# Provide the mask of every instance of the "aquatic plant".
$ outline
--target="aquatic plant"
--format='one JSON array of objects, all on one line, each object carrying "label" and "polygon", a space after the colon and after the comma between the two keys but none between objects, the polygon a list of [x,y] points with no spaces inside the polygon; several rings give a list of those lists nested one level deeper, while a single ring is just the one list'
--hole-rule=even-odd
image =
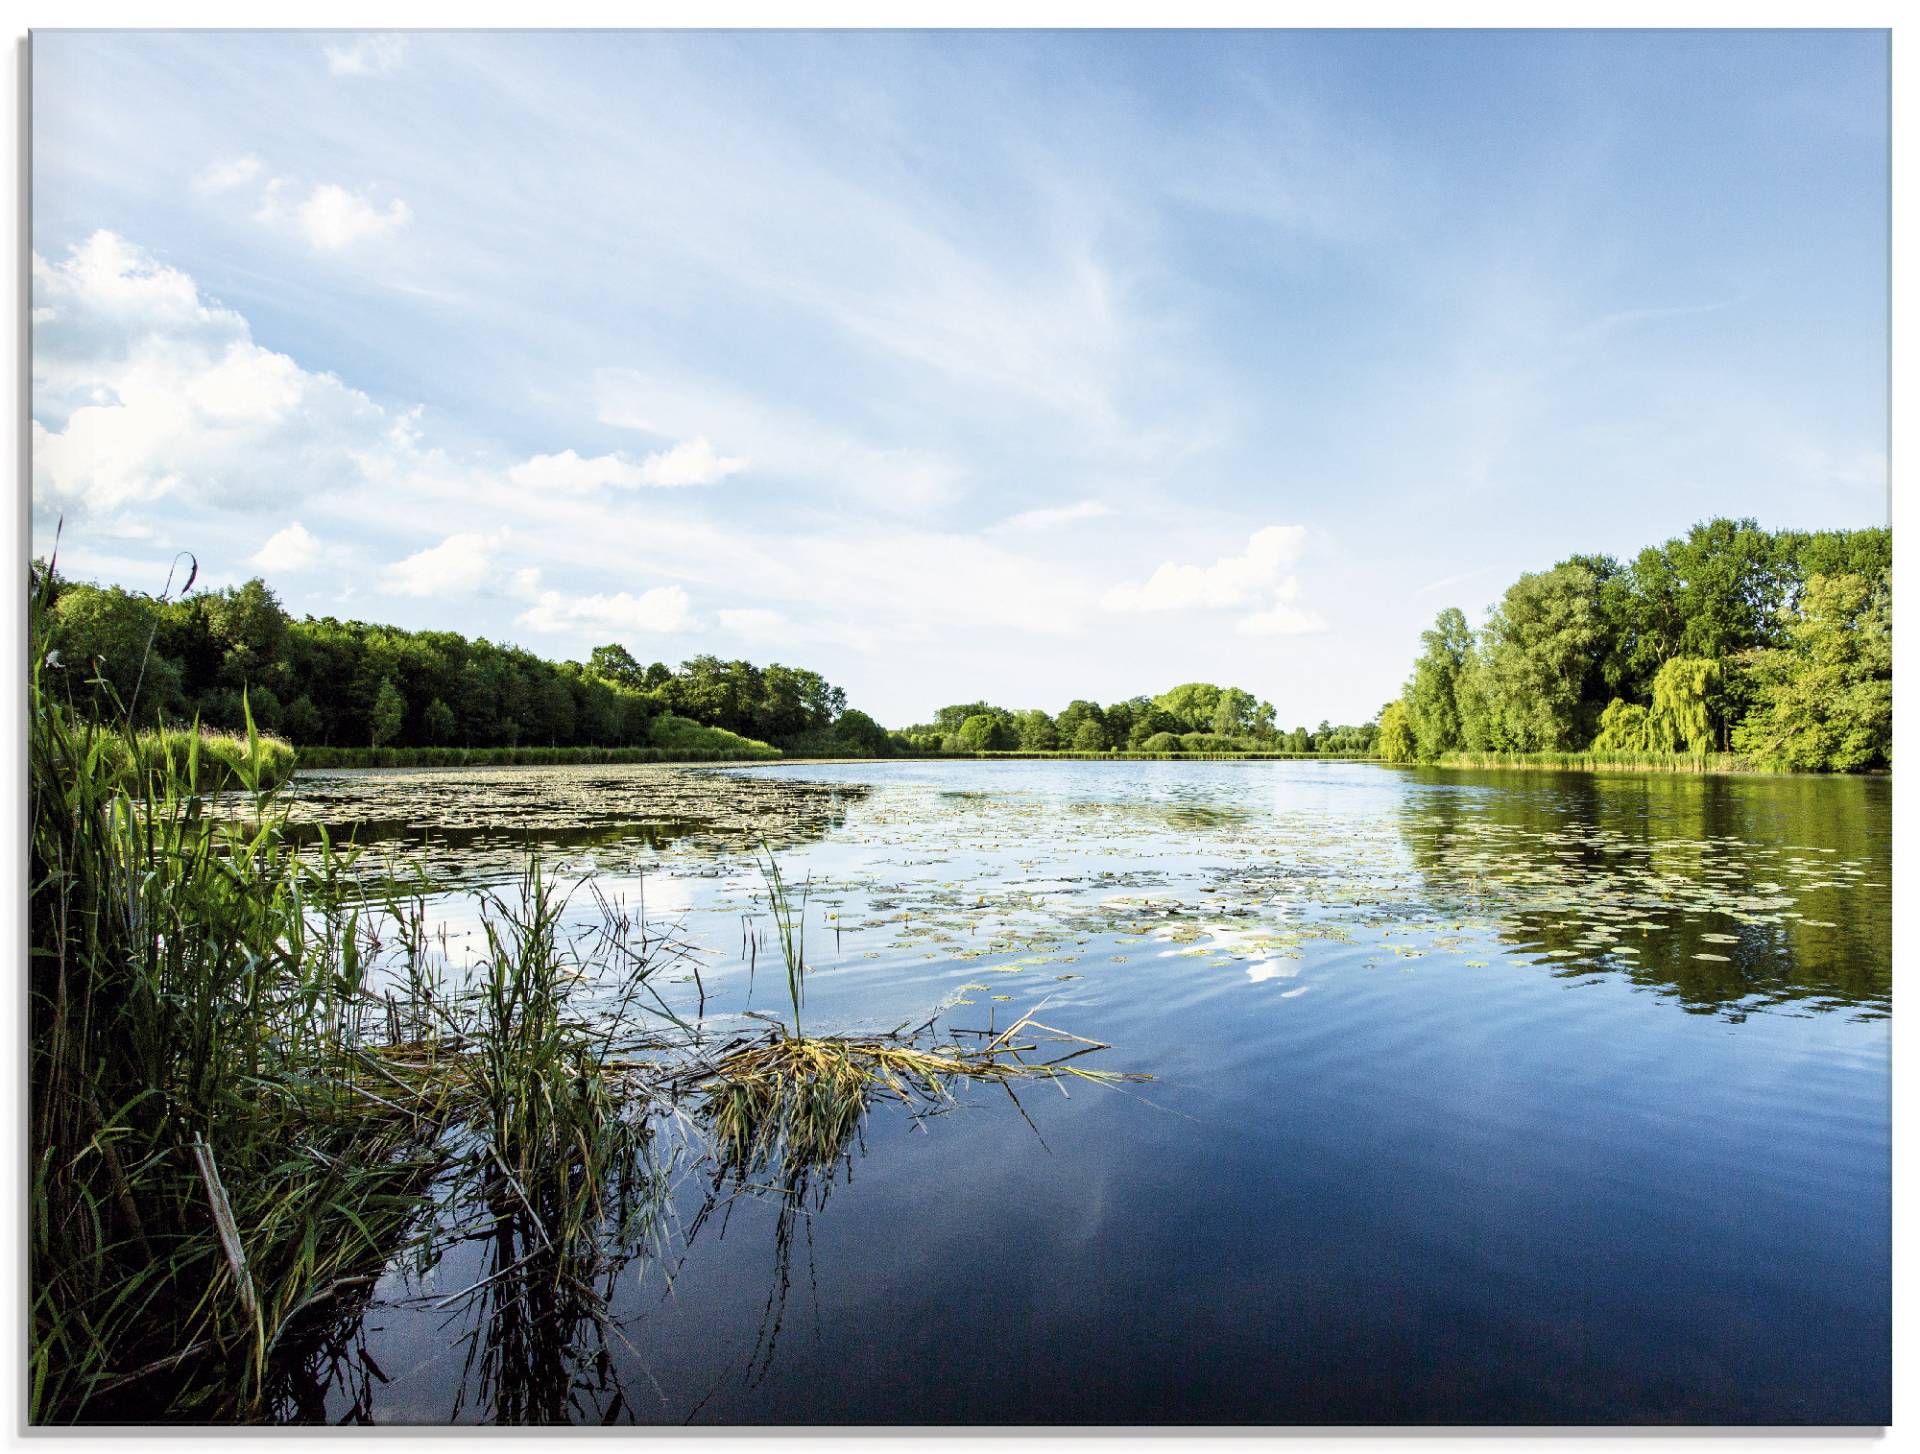
[{"label": "aquatic plant", "polygon": [[[144,770],[165,759],[180,780],[190,780],[196,792],[240,791],[255,792],[280,788],[290,779],[296,765],[296,752],[284,739],[255,730],[233,733],[196,726],[140,729],[130,736],[122,731],[104,731],[98,741],[106,770],[130,775]],[[243,700],[243,711],[251,727],[251,712]]]},{"label": "aquatic plant", "polygon": [[[975,1047],[927,1044],[920,1038],[939,1019],[937,1015],[912,1034],[863,1035],[805,1036],[800,1026],[806,975],[804,936],[806,889],[796,903],[772,853],[767,851],[761,867],[784,964],[793,1016],[791,1027],[727,1046],[712,1062],[685,1073],[681,1080],[698,1094],[698,1113],[713,1134],[720,1171],[738,1176],[772,1165],[826,1167],[842,1157],[875,1097],[886,1096],[912,1106],[947,1103],[959,1083],[1075,1078],[1108,1085],[1145,1077],[1069,1065],[1067,1059],[1109,1046],[1038,1023],[1029,1013]],[[1027,1060],[1045,1036],[1081,1048],[1043,1063]]]},{"label": "aquatic plant", "polygon": [[303,745],[297,749],[297,767],[314,770],[370,768],[454,768],[492,766],[545,766],[662,763],[698,763],[775,760],[783,755],[777,750],[753,743],[743,747],[683,745],[667,746],[353,747]]},{"label": "aquatic plant", "polygon": [[1531,752],[1459,751],[1442,754],[1432,765],[1454,768],[1485,769],[1523,769],[1586,772],[1641,772],[1695,774],[1728,773],[1766,773],[1787,770],[1741,754],[1708,752],[1613,751],[1596,749],[1583,752]]},{"label": "aquatic plant", "polygon": [[[344,865],[325,840],[301,853],[281,834],[257,732],[230,767],[257,809],[245,819],[209,815],[198,734],[177,753],[165,739],[99,723],[52,699],[37,630],[29,680],[29,1275],[31,1280],[29,1418],[111,1417],[118,1408],[183,1413],[256,1403],[270,1358],[317,1307],[372,1275],[418,1206],[418,1188],[429,1164],[421,1113],[368,1089],[351,1045],[360,972],[351,924],[332,914]],[[55,585],[49,570],[31,607],[36,628]]]}]

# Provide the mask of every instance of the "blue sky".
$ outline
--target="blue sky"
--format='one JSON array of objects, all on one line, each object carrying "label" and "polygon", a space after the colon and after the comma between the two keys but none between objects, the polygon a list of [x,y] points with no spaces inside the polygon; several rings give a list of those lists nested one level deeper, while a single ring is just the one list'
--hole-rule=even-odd
[{"label": "blue sky", "polygon": [[70,573],[156,590],[180,548],[217,584],[264,573],[292,610],[483,634],[563,657],[618,639],[647,661],[707,652],[815,666],[895,726],[958,698],[1049,708],[1208,678],[1271,699],[1283,723],[1366,719],[1399,688],[1422,628],[1447,604],[1478,617],[1515,574],[1582,550],[1629,552],[1720,512],[1798,528],[1887,523],[1887,42],[1883,32],[643,33],[40,33],[33,40],[34,538],[43,551],[58,517]]}]

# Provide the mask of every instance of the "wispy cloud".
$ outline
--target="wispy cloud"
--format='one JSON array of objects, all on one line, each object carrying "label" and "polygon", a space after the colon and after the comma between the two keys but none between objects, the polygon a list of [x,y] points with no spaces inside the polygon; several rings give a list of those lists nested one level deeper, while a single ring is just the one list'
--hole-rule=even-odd
[{"label": "wispy cloud", "polygon": [[380,33],[362,36],[350,41],[324,43],[322,52],[330,74],[349,76],[370,76],[388,73],[396,69],[404,62],[408,48],[408,37],[394,33]]},{"label": "wispy cloud", "polygon": [[1016,514],[1001,522],[1000,529],[1014,531],[1043,531],[1086,520],[1103,517],[1112,513],[1109,505],[1093,500],[1084,500],[1069,505],[1037,508]]},{"label": "wispy cloud", "polygon": [[613,632],[670,633],[687,629],[693,623],[689,593],[676,585],[651,589],[637,596],[625,591],[609,594],[569,595],[552,590],[541,592],[535,603],[518,617],[518,621],[531,629],[552,634],[590,630]]},{"label": "wispy cloud", "polygon": [[745,459],[719,459],[725,473],[733,473],[751,459],[758,474],[832,485],[887,513],[918,513],[957,498],[961,483],[961,469],[937,449],[876,443],[833,425],[811,413],[776,400],[763,399],[702,377],[671,377],[613,367],[596,372],[592,384],[598,422],[620,428],[693,440],[700,448],[675,465],[676,470],[699,462],[711,450],[704,441],[715,437],[744,452]]},{"label": "wispy cloud", "polygon": [[697,437],[633,462],[617,452],[586,459],[570,449],[555,454],[534,456],[510,468],[509,475],[514,482],[534,491],[588,492],[607,487],[627,488],[704,486],[714,484],[747,468],[747,460],[719,455],[705,437]]},{"label": "wispy cloud", "polygon": [[1142,612],[1229,608],[1247,605],[1276,592],[1289,593],[1297,587],[1288,569],[1298,561],[1307,539],[1305,526],[1269,526],[1254,533],[1241,553],[1221,557],[1206,566],[1176,562],[1162,563],[1144,583],[1119,585],[1106,592],[1102,603],[1112,610]]},{"label": "wispy cloud", "polygon": [[1490,573],[1492,567],[1483,567],[1472,571],[1448,575],[1418,588],[1412,594],[1416,599],[1482,578]]},{"label": "wispy cloud", "polygon": [[231,190],[256,180],[263,172],[263,164],[259,158],[250,154],[211,163],[195,178],[195,189],[204,194],[214,194]]},{"label": "wispy cloud", "polygon": [[[1489,520],[1521,563],[1637,546],[1718,511],[1815,526],[1884,520],[1884,133],[1824,127],[1818,169],[1765,162],[1804,154],[1809,117],[1771,104],[1782,80],[1868,119],[1884,109],[1883,47],[1859,36],[1723,34],[1688,51],[1685,82],[1724,126],[1670,104],[1680,79],[1647,39],[1461,36],[1441,53],[1370,35],[517,33],[157,34],[127,40],[59,31],[37,48],[36,171],[57,204],[36,209],[32,429],[36,531],[64,512],[71,556],[102,541],[101,571],[188,545],[231,578],[299,518],[320,554],[287,588],[292,609],[330,609],[351,580],[369,618],[528,634],[568,651],[610,619],[671,620],[650,591],[683,590],[688,624],[829,672],[863,704],[913,714],[962,676],[981,692],[1053,692],[1059,676],[1021,646],[1038,630],[1071,642],[1077,691],[1126,694],[1146,679],[1223,674],[1314,716],[1370,711],[1404,678],[1409,597],[1475,590]],[[1400,85],[1408,64],[1470,67],[1477,105],[1527,119],[1515,145],[1489,142],[1476,109]],[[390,566],[508,527],[486,575],[451,551],[432,594],[382,595]],[[1310,531],[1296,558],[1256,534],[1277,519]],[[95,243],[70,228],[86,217],[117,220]],[[1685,226],[1647,226],[1683,196]]]}]

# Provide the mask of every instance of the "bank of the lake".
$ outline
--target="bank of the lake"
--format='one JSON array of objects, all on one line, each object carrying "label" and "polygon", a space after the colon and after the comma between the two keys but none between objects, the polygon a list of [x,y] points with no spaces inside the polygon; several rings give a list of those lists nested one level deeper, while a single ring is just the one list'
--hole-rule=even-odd
[{"label": "bank of the lake", "polygon": [[1583,752],[1484,752],[1456,751],[1441,754],[1421,765],[1473,771],[1517,770],[1568,773],[1653,773],[1713,776],[1722,775],[1749,775],[1778,776],[1795,775],[1789,767],[1768,764],[1745,754],[1723,752],[1696,754],[1685,753]]},{"label": "bank of the lake", "polygon": [[570,746],[465,747],[350,747],[308,744],[297,749],[300,770],[345,770],[375,768],[461,768],[487,766],[550,766],[638,764],[716,764],[782,760],[778,749],[761,747],[720,751],[697,748],[646,746],[614,747]]}]

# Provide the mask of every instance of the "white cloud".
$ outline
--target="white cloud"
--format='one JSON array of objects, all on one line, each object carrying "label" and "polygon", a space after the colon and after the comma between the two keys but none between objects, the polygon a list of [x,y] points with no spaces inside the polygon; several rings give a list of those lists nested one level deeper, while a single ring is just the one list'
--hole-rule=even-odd
[{"label": "white cloud", "polygon": [[1102,517],[1111,514],[1110,507],[1098,501],[1084,500],[1070,505],[1038,508],[1017,514],[1002,522],[1000,529],[1027,531],[1045,530],[1084,520]]},{"label": "white cloud", "polygon": [[597,419],[611,426],[703,440],[717,437],[746,452],[757,473],[831,482],[877,510],[908,514],[950,501],[959,493],[960,471],[951,459],[927,449],[879,446],[827,426],[809,412],[733,391],[711,380],[676,379],[623,369],[602,369],[594,377]]},{"label": "white cloud", "polygon": [[404,59],[408,44],[404,34],[380,33],[362,36],[350,42],[324,44],[323,51],[329,70],[334,75],[368,76],[387,73],[397,68]]},{"label": "white cloud", "polygon": [[698,437],[650,455],[636,463],[617,452],[585,459],[571,449],[549,455],[536,455],[510,468],[511,481],[530,490],[583,493],[610,486],[625,488],[695,486],[712,484],[747,468],[747,460],[718,455],[705,437]]},{"label": "white cloud", "polygon": [[295,521],[272,535],[250,559],[250,563],[268,572],[294,572],[306,569],[319,557],[319,542],[300,522]]},{"label": "white cloud", "polygon": [[196,190],[208,194],[223,192],[247,184],[260,175],[263,165],[258,157],[246,155],[237,158],[212,163],[199,174],[194,183]]},{"label": "white cloud", "polygon": [[32,256],[34,344],[32,366],[34,508],[46,514],[86,515],[102,524],[132,506],[165,498],[209,505],[286,504],[289,499],[363,480],[368,460],[393,452],[388,414],[330,374],[307,372],[286,355],[258,346],[242,316],[201,295],[191,278],[110,232],[100,230],[56,262]]},{"label": "white cloud", "polygon": [[684,629],[692,623],[688,593],[678,585],[648,590],[637,597],[627,592],[572,596],[555,591],[542,591],[534,605],[518,617],[519,623],[540,632],[571,632],[585,629],[615,631],[670,632]]},{"label": "white cloud", "polygon": [[1317,613],[1294,604],[1299,594],[1299,579],[1290,570],[1305,549],[1306,529],[1301,526],[1270,526],[1255,532],[1241,554],[1218,558],[1212,565],[1204,566],[1165,562],[1142,584],[1124,584],[1108,590],[1102,602],[1110,610],[1133,612],[1164,612],[1190,610],[1220,610],[1252,606],[1261,608],[1241,618],[1235,627],[1241,634],[1270,636],[1306,634],[1326,630],[1326,623]]},{"label": "white cloud", "polygon": [[496,576],[492,553],[507,539],[505,530],[489,535],[471,531],[450,535],[438,545],[425,549],[385,568],[383,586],[393,594],[422,597],[471,594],[489,583]]},{"label": "white cloud", "polygon": [[290,223],[316,250],[337,251],[355,243],[405,228],[411,222],[411,211],[404,199],[393,199],[383,210],[364,196],[332,182],[316,184],[304,199],[290,207],[284,201],[284,183],[277,179],[269,185],[257,218],[272,224]]},{"label": "white cloud", "polygon": [[1247,605],[1272,594],[1288,596],[1298,587],[1286,571],[1299,559],[1307,534],[1304,526],[1270,526],[1253,533],[1243,553],[1219,558],[1210,567],[1170,562],[1160,565],[1143,585],[1118,585],[1106,593],[1102,603],[1112,610],[1145,612],[1191,609],[1221,609]]}]

